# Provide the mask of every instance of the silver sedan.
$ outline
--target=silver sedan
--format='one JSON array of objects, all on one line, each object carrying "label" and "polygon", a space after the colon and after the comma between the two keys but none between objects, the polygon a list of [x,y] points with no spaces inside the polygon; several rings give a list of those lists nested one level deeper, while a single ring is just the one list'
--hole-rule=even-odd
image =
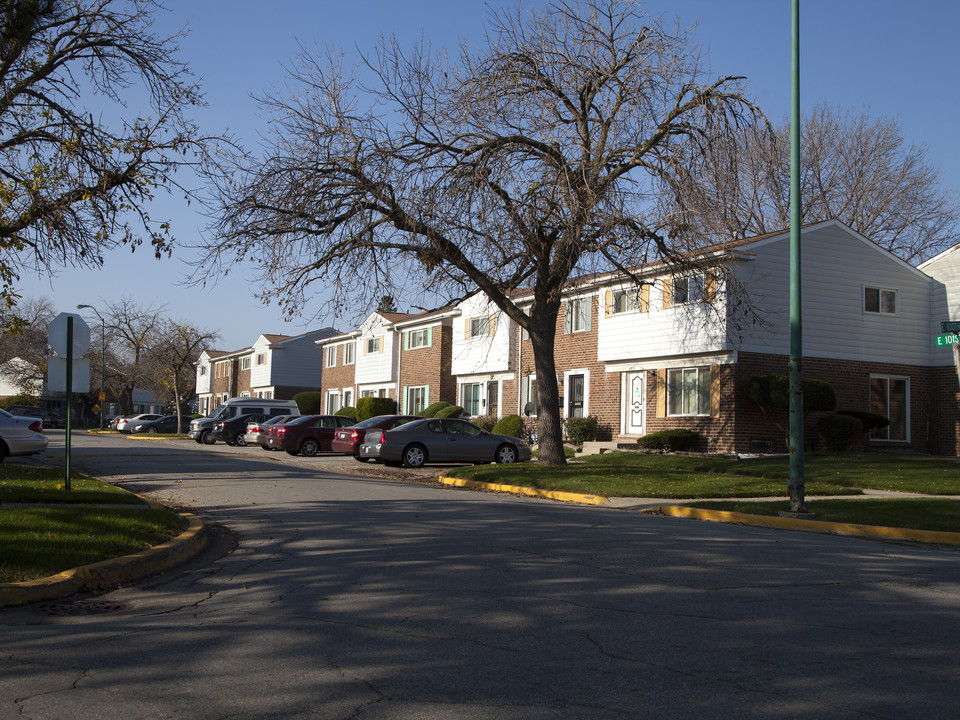
[{"label": "silver sedan", "polygon": [[31,417],[15,416],[0,408],[0,461],[9,456],[18,456],[36,454],[46,450],[48,443],[47,437],[42,434],[42,424],[39,419]]},{"label": "silver sedan", "polygon": [[408,423],[390,431],[375,430],[368,431],[359,449],[361,458],[378,460],[388,465],[403,465],[407,467],[420,467],[426,463],[446,463],[489,462],[508,463],[529,460],[531,456],[530,448],[522,439],[488,432],[468,422],[457,419],[426,419]]}]

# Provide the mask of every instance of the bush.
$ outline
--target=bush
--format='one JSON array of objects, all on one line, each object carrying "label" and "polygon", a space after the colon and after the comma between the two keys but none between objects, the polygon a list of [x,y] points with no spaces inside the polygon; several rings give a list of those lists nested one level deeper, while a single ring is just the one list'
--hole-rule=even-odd
[{"label": "bush", "polygon": [[855,418],[860,421],[862,428],[862,432],[869,432],[887,427],[890,423],[889,418],[878,414],[864,411],[852,410],[838,410],[837,414]]},{"label": "bush", "polygon": [[343,416],[356,420],[356,407],[346,406],[338,410],[334,415]]},{"label": "bush", "polygon": [[[762,407],[788,411],[790,398],[790,381],[788,375],[755,375],[748,379],[745,391],[748,397]],[[804,414],[833,411],[836,407],[836,398],[832,386],[824,381],[811,378],[803,378],[802,386]]]},{"label": "bush", "polygon": [[823,449],[829,452],[844,452],[850,449],[853,438],[863,430],[863,425],[859,419],[847,414],[830,414],[822,417],[818,420],[817,425],[820,441]]},{"label": "bush", "polygon": [[392,398],[369,397],[359,398],[356,407],[356,420],[359,422],[376,416],[396,414],[396,403]]},{"label": "bush", "polygon": [[693,450],[699,439],[699,433],[685,429],[672,429],[651,433],[638,439],[637,444],[642,449],[657,450],[661,452]]},{"label": "bush", "polygon": [[439,410],[434,416],[437,418],[458,418],[464,413],[464,409],[462,407],[455,405],[448,405],[448,406]]},{"label": "bush", "polygon": [[592,415],[587,417],[574,417],[568,418],[564,421],[567,435],[570,441],[581,446],[584,442],[595,441],[596,437],[598,422],[598,418]]},{"label": "bush", "polygon": [[321,413],[322,401],[322,393],[318,391],[306,391],[295,394],[292,399],[296,402],[299,412],[304,415],[317,414]]},{"label": "bush", "polygon": [[12,406],[19,405],[23,405],[33,407],[40,407],[41,403],[40,399],[34,396],[25,393],[21,393],[14,396],[9,396],[4,398],[0,398],[0,406],[5,410],[9,411]]},{"label": "bush", "polygon": [[502,435],[513,437],[521,437],[523,428],[523,418],[518,415],[514,414],[503,417],[493,427],[491,432]]},{"label": "bush", "polygon": [[472,423],[489,432],[492,431],[498,420],[498,418],[494,415],[487,414],[471,418]]},{"label": "bush", "polygon": [[440,401],[433,403],[422,410],[418,415],[419,417],[428,418],[436,417],[436,415],[442,408],[450,407],[450,403],[443,401]]}]

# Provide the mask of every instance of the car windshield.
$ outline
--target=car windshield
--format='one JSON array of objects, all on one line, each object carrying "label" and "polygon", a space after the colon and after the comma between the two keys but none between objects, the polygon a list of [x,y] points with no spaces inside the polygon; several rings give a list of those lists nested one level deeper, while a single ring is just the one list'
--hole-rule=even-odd
[{"label": "car windshield", "polygon": [[211,416],[212,419],[219,420],[226,420],[235,417],[238,411],[236,407],[224,405],[217,409]]}]

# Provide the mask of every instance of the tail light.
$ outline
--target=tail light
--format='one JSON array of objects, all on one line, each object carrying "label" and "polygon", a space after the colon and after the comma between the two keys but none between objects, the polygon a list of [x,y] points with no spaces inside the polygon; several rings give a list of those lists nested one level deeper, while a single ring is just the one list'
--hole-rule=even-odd
[{"label": "tail light", "polygon": [[287,432],[287,428],[282,426],[280,427],[275,428],[270,432],[272,432],[279,436],[283,436]]},{"label": "tail light", "polygon": [[30,431],[38,433],[42,433],[43,428],[42,425],[42,421],[38,420],[31,423],[28,427]]}]

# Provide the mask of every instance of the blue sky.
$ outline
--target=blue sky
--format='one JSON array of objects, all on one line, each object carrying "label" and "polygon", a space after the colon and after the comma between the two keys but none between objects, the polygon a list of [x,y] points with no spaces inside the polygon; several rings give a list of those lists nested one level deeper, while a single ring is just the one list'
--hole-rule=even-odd
[{"label": "blue sky", "polygon": [[[480,43],[487,7],[514,6],[514,2],[465,2],[461,0],[413,0],[385,2],[370,0],[274,0],[270,3],[248,0],[166,0],[167,11],[157,21],[162,32],[187,24],[191,34],[182,42],[183,56],[202,80],[209,108],[197,116],[208,132],[229,130],[254,146],[262,127],[250,96],[283,84],[282,66],[298,52],[298,43],[343,48],[351,58],[355,48],[371,49],[380,34],[395,33],[407,45],[422,33],[433,45],[454,48],[463,37],[473,45]],[[960,190],[960,144],[954,139],[960,107],[956,92],[960,53],[956,33],[960,25],[960,4],[946,0],[801,0],[801,104],[806,107],[821,101],[900,119],[908,141],[927,146],[950,187]],[[265,307],[253,297],[253,278],[241,268],[205,288],[181,285],[188,269],[178,257],[157,262],[149,252],[122,250],[107,255],[103,271],[66,269],[53,279],[22,276],[19,288],[24,297],[48,296],[57,310],[74,312],[78,302],[101,307],[123,295],[165,307],[168,316],[221,332],[220,349],[236,349],[252,344],[260,333],[296,334],[335,323],[330,318],[286,323],[275,305]],[[676,0],[638,3],[646,12],[678,16],[683,26],[697,25],[695,36],[708,55],[713,75],[745,75],[752,95],[772,120],[779,121],[789,110],[790,70],[790,0]],[[171,219],[175,236],[188,245],[195,243],[206,220],[178,200],[163,200],[150,214]],[[335,321],[345,331],[349,320]]]}]

